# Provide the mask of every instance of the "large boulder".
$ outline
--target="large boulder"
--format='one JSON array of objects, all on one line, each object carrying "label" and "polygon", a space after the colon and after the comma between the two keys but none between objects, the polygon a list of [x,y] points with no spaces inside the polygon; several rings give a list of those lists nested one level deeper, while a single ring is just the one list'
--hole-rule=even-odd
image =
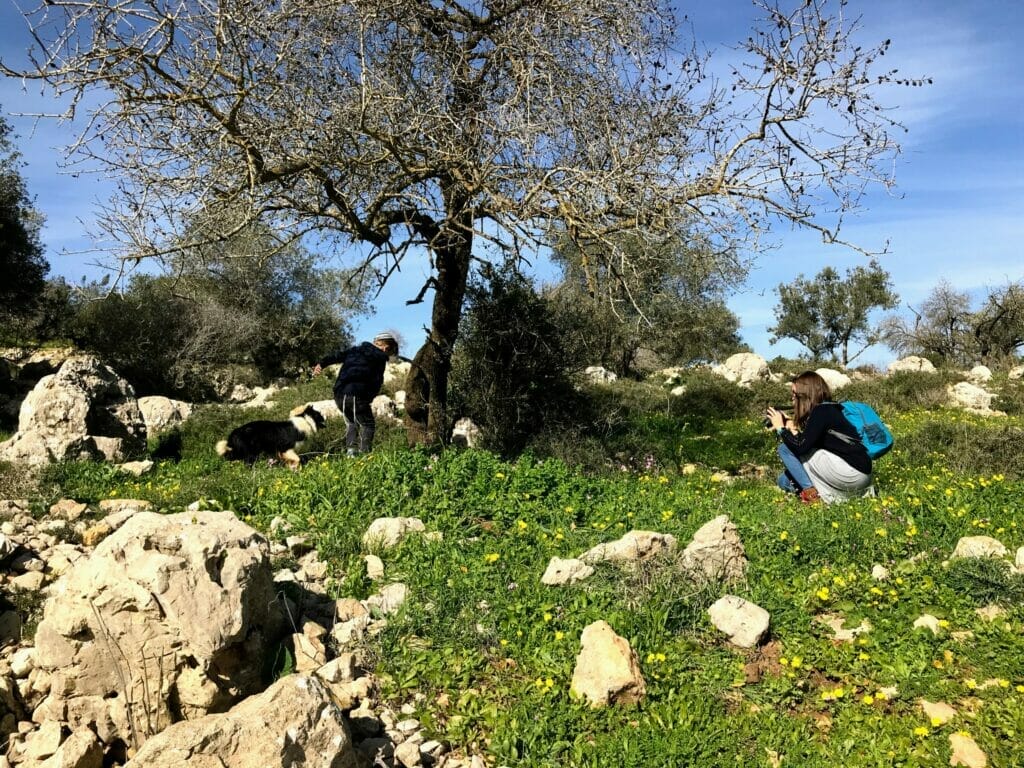
[{"label": "large boulder", "polygon": [[932,373],[936,372],[934,365],[926,358],[918,356],[909,356],[890,363],[887,370],[889,374],[904,372],[927,373]]},{"label": "large boulder", "polygon": [[324,768],[355,768],[360,765],[343,711],[334,703],[325,684],[313,676],[290,675],[279,680],[260,695],[251,697],[224,714],[214,714],[174,725],[146,742],[126,768]]},{"label": "large boulder", "polygon": [[713,366],[711,370],[715,373],[741,386],[748,386],[757,381],[765,381],[771,379],[771,372],[765,359],[754,353],[738,353],[731,356],[722,364]]},{"label": "large boulder", "polygon": [[148,435],[152,436],[160,432],[174,428],[186,420],[192,415],[193,407],[190,403],[161,396],[146,396],[138,399],[138,404],[143,417]]},{"label": "large boulder", "polygon": [[36,634],[36,666],[50,677],[50,693],[32,715],[36,723],[54,719],[92,728],[104,744],[139,744],[174,722],[228,709],[234,702],[261,689],[261,665],[281,633],[282,623],[275,595],[267,540],[229,512],[196,511],[170,515],[139,511],[54,584]]},{"label": "large boulder", "polygon": [[121,461],[142,453],[146,446],[146,425],[132,387],[112,370],[94,357],[84,356],[66,361],[57,373],[42,378],[21,404],[18,431],[14,436],[0,445],[0,460],[32,464],[92,458]]},{"label": "large boulder", "polygon": [[951,405],[971,411],[981,413],[991,413],[991,404],[995,396],[978,385],[967,382],[960,382],[954,385],[948,385],[947,394]]},{"label": "large boulder", "polygon": [[851,378],[846,374],[836,370],[828,368],[819,368],[815,372],[824,379],[833,393],[842,388],[851,385]]}]

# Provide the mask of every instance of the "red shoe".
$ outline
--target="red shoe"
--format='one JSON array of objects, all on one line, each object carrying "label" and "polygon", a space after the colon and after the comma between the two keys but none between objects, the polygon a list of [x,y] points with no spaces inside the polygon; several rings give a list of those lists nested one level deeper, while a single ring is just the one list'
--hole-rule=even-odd
[{"label": "red shoe", "polygon": [[812,486],[801,491],[798,495],[801,503],[808,504],[821,503],[821,498],[816,488]]}]

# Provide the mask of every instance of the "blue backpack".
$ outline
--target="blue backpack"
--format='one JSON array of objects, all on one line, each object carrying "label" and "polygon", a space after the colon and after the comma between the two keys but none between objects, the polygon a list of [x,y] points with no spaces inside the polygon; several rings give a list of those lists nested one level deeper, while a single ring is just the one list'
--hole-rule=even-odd
[{"label": "blue backpack", "polygon": [[[861,443],[865,448],[870,459],[875,460],[886,454],[893,447],[894,439],[892,434],[871,406],[865,403],[856,401],[845,401],[837,404],[842,408],[844,417],[848,420],[858,433]],[[847,443],[853,443],[852,438],[834,430],[829,430],[833,435]]]}]

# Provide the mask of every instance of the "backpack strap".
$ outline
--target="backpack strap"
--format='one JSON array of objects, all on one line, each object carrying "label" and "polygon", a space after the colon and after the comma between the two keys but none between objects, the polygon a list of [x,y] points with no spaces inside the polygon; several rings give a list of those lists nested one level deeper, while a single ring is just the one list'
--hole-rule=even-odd
[{"label": "backpack strap", "polygon": [[834,429],[827,429],[827,433],[839,439],[843,442],[849,445],[862,445],[861,441],[850,436],[842,433]]}]

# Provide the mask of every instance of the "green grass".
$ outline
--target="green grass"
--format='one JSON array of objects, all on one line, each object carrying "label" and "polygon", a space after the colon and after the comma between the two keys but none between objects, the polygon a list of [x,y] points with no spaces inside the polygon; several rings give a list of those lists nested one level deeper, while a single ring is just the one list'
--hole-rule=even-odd
[{"label": "green grass", "polygon": [[[531,454],[509,463],[483,451],[448,451],[439,456],[403,448],[401,432],[383,430],[375,454],[352,461],[337,456],[341,428],[335,423],[308,446],[310,460],[300,472],[220,461],[212,443],[245,417],[231,409],[206,409],[182,429],[182,461],[160,463],[150,476],[129,479],[102,465],[72,464],[53,467],[44,477],[47,499],[66,494],[89,502],[112,496],[148,498],[163,510],[176,511],[200,497],[266,531],[278,515],[312,539],[331,566],[331,589],[339,596],[367,597],[373,587],[363,579],[361,535],[376,516],[413,515],[444,539],[411,538],[384,556],[388,579],[407,582],[413,598],[380,637],[377,654],[384,698],[398,705],[422,692],[415,715],[434,737],[487,754],[496,766],[763,766],[775,752],[790,766],[946,766],[950,733],[968,731],[996,766],[1014,765],[1024,724],[1024,613],[1021,578],[986,563],[944,563],[962,535],[991,535],[1014,551],[1024,544],[1019,502],[1024,489],[1016,432],[1020,418],[990,419],[947,411],[879,405],[897,436],[897,449],[877,464],[878,498],[829,507],[804,507],[776,492],[770,479],[714,482],[712,469],[774,464],[774,440],[759,428],[758,402],[774,392],[731,392],[703,379],[693,386],[707,397],[671,402],[648,384],[611,390],[601,412],[617,414],[604,430],[586,429],[588,469]],[[751,564],[745,585],[700,588],[684,580],[673,555],[628,572],[606,565],[577,587],[547,588],[539,580],[551,556],[571,557],[635,528],[671,532],[684,546],[698,527],[719,514],[728,514],[738,527]],[[592,710],[568,696],[581,630],[598,618],[606,621],[636,649],[647,684],[647,698],[637,706]],[[745,683],[744,666],[754,657],[726,645],[707,619],[706,606],[728,591],[753,601],[772,613],[771,660],[759,682]],[[866,618],[874,629],[855,644],[837,644],[815,615],[838,612],[852,626]],[[962,714],[948,725],[932,726],[920,710],[920,698],[950,703]],[[322,380],[285,397],[279,407],[328,396]],[[1001,603],[1008,614],[990,623],[974,611],[989,602]],[[925,612],[944,622],[940,635],[911,626]],[[901,383],[898,401],[928,400],[928,395]],[[869,575],[875,563],[891,569],[891,580],[876,584]],[[679,473],[687,462],[701,465],[692,476]],[[889,685],[899,690],[893,698],[879,695]]]}]

